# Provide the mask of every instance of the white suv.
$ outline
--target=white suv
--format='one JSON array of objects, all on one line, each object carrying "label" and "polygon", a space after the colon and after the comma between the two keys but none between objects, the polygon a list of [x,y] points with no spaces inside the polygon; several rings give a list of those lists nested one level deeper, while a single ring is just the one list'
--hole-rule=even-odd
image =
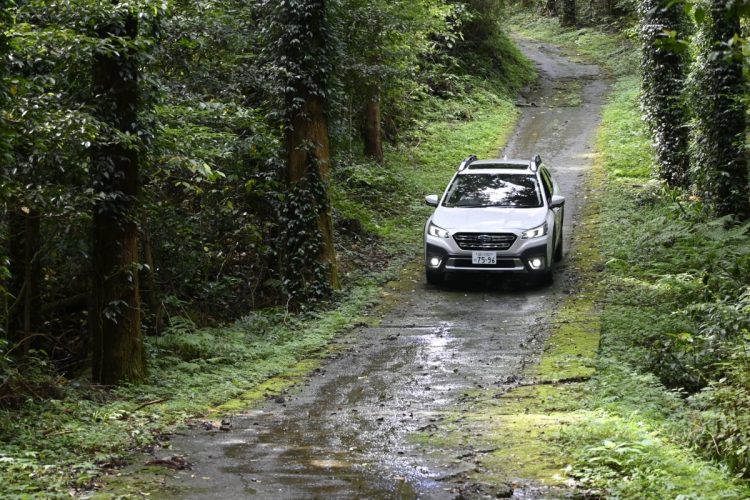
[{"label": "white suv", "polygon": [[551,283],[553,262],[561,260],[563,253],[563,223],[565,198],[559,195],[559,187],[538,155],[530,161],[501,159],[479,160],[473,155],[462,162],[442,197],[431,195],[425,198],[426,204],[437,207],[425,225],[425,255],[426,277],[429,284],[440,284],[447,272],[525,273],[545,283]]}]

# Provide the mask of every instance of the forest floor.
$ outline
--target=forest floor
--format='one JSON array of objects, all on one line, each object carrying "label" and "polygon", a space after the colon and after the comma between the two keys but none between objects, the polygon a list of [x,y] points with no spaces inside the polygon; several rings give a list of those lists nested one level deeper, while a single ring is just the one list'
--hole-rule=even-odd
[{"label": "forest floor", "polygon": [[[407,266],[398,280],[383,288],[383,305],[371,315],[372,321],[335,340],[329,359],[301,383],[227,419],[222,426],[199,422],[175,436],[161,459],[166,465],[175,456],[184,457],[192,467],[171,473],[159,495],[186,498],[236,498],[251,494],[269,498],[438,498],[514,496],[518,498],[564,496],[573,488],[562,471],[566,459],[556,451],[552,436],[575,418],[570,411],[578,406],[575,386],[592,371],[580,361],[596,350],[598,333],[593,304],[580,284],[580,258],[591,258],[580,239],[583,209],[590,194],[585,185],[593,164],[593,146],[601,104],[608,86],[595,66],[573,62],[552,45],[522,40],[517,43],[538,68],[541,79],[522,95],[523,115],[504,152],[511,157],[529,158],[538,153],[551,165],[566,200],[566,255],[555,274],[555,283],[548,287],[531,286],[520,278],[460,277],[439,288],[425,285],[420,262]],[[575,296],[576,306],[575,333],[561,327],[572,322],[562,316]]]}]

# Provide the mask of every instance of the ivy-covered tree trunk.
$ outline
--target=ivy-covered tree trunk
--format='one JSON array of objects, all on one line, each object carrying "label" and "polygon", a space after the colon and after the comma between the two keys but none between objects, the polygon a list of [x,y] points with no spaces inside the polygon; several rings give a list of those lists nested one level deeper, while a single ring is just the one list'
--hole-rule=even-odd
[{"label": "ivy-covered tree trunk", "polygon": [[364,144],[364,154],[380,162],[383,162],[382,132],[381,118],[380,95],[380,88],[376,85],[372,85],[368,90],[364,113],[364,120],[362,132],[362,136]]},{"label": "ivy-covered tree trunk", "polygon": [[639,6],[640,22],[640,35],[642,43],[642,108],[652,135],[659,165],[659,176],[671,186],[688,187],[689,154],[688,147],[689,141],[687,112],[684,105],[685,69],[684,59],[675,38],[668,37],[665,32],[682,33],[683,19],[683,7],[679,4],[662,0],[642,0]]},{"label": "ivy-covered tree trunk", "polygon": [[577,22],[576,11],[576,0],[562,0],[562,14],[560,18],[560,25],[564,27],[570,27],[575,26]]},{"label": "ivy-covered tree trunk", "polygon": [[93,381],[106,385],[141,381],[145,376],[145,358],[141,329],[138,260],[138,227],[135,219],[139,186],[139,161],[136,141],[139,97],[138,84],[138,65],[134,43],[137,36],[137,17],[132,13],[123,9],[99,31],[99,36],[113,45],[109,48],[101,47],[95,57],[92,74],[93,96],[97,116],[104,126],[112,130],[102,132],[101,140],[92,149],[91,173],[95,195],[93,241],[93,309],[90,314],[90,326],[93,337]]},{"label": "ivy-covered tree trunk", "polygon": [[327,45],[326,0],[293,0],[282,2],[266,0],[265,4],[269,11],[270,32],[273,64],[283,69],[280,83],[284,100],[285,119],[287,130],[285,141],[287,186],[282,217],[281,252],[283,283],[292,305],[324,298],[339,285],[333,235],[332,213],[327,187],[330,176],[330,150],[326,109],[327,83],[330,67]]},{"label": "ivy-covered tree trunk", "polygon": [[719,216],[732,215],[745,220],[750,216],[750,197],[748,187],[748,161],[745,147],[746,137],[746,113],[742,98],[747,94],[747,86],[743,76],[743,61],[740,44],[732,44],[733,38],[741,33],[740,23],[737,6],[726,0],[711,0],[710,12],[699,36],[699,53],[693,73],[695,126],[693,131],[694,145],[694,176],[698,189],[708,206]]}]

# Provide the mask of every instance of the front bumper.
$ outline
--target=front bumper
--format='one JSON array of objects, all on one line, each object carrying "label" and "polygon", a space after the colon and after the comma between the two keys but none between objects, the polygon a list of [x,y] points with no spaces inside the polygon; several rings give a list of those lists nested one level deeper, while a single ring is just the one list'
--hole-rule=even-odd
[{"label": "front bumper", "polygon": [[[497,263],[493,265],[486,265],[472,264],[472,252],[463,250],[457,251],[445,247],[449,245],[439,245],[427,241],[425,245],[425,264],[427,268],[438,272],[474,272],[497,273],[526,273],[537,274],[549,271],[552,265],[547,242],[538,243],[525,245],[520,251],[512,253],[497,251]],[[541,259],[541,265],[534,269],[531,264],[534,259]]]}]

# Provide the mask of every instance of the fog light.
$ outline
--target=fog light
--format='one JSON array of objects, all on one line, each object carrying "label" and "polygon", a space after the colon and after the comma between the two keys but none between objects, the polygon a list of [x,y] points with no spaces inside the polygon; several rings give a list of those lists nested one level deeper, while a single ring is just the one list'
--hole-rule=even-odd
[{"label": "fog light", "polygon": [[439,267],[441,263],[441,259],[437,257],[432,257],[429,261],[430,266],[434,268],[435,268]]},{"label": "fog light", "polygon": [[536,257],[529,260],[529,264],[531,268],[537,270],[542,268],[544,264],[544,260],[540,257]]}]

